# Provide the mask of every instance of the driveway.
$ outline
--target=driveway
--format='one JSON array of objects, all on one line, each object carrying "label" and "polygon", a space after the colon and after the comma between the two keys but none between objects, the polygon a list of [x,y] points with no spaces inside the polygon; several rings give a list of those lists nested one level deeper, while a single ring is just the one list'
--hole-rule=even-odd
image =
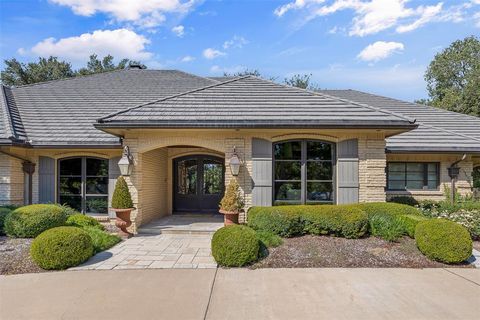
[{"label": "driveway", "polygon": [[73,271],[0,277],[0,319],[259,319],[469,319],[477,318],[480,301],[480,270],[468,269],[263,269],[256,270],[239,269],[149,269],[139,270]]}]

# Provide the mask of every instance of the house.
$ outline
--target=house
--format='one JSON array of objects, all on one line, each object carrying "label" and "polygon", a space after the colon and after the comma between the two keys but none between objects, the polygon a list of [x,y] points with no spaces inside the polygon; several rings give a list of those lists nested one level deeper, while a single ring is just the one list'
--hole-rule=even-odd
[{"label": "house", "polygon": [[[345,203],[384,201],[389,197],[406,195],[421,199],[443,199],[445,186],[450,186],[449,167],[455,162],[460,171],[455,184],[459,193],[466,194],[472,191],[472,169],[480,164],[480,118],[473,117],[352,90],[325,90],[314,92],[286,86],[251,76],[206,78],[174,70],[146,70],[133,67],[129,69],[10,88],[2,86],[0,101],[0,203],[65,203],[87,214],[106,215],[116,178],[120,175],[119,160],[126,161],[124,169],[132,171],[126,177],[136,208],[133,214],[134,229],[156,218],[178,212],[216,213],[226,184],[235,177],[240,184],[247,208],[255,205]],[[238,158],[240,162],[238,169],[231,160]]]}]

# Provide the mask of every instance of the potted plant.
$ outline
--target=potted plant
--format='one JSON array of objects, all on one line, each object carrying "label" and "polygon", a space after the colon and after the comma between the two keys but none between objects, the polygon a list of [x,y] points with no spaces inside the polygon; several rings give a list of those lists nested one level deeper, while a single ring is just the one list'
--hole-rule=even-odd
[{"label": "potted plant", "polygon": [[240,194],[240,188],[236,180],[232,180],[229,184],[225,193],[225,194],[220,203],[220,208],[219,212],[224,215],[224,224],[227,225],[238,224],[238,217],[239,213],[243,211],[244,204],[243,200]]},{"label": "potted plant", "polygon": [[129,191],[128,186],[124,178],[121,175],[117,180],[112,198],[112,209],[116,214],[116,220],[115,225],[128,237],[134,236],[127,229],[132,223],[130,217],[131,212],[134,208],[133,207],[133,202]]}]

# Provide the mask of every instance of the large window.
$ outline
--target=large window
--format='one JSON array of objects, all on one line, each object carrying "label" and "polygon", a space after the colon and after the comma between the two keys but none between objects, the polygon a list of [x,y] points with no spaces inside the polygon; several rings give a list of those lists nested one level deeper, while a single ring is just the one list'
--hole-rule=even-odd
[{"label": "large window", "polygon": [[96,158],[82,157],[70,158],[59,160],[59,177],[58,200],[60,204],[65,204],[83,213],[104,214],[108,214],[108,160]]},{"label": "large window", "polygon": [[405,162],[389,162],[387,165],[387,172],[388,190],[437,190],[439,186],[439,163],[427,163]]},{"label": "large window", "polygon": [[310,140],[298,140],[294,141],[287,141],[274,144],[274,203],[278,205],[283,204],[330,203],[334,202],[334,187],[333,183],[334,167],[334,145],[326,142]]}]

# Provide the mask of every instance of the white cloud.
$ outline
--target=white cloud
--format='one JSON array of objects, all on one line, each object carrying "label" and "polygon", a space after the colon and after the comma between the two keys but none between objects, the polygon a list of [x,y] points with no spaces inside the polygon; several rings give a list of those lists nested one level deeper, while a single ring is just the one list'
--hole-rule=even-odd
[{"label": "white cloud", "polygon": [[223,45],[223,49],[228,50],[226,49],[233,48],[241,48],[245,45],[249,43],[248,42],[245,38],[240,36],[234,35],[234,37],[230,40],[225,41]]},{"label": "white cloud", "polygon": [[17,48],[17,53],[22,56],[23,56],[27,55],[28,51],[27,50],[23,48],[19,48],[18,50]]},{"label": "white cloud", "polygon": [[136,25],[149,28],[159,26],[165,19],[165,14],[170,13],[185,14],[192,10],[195,4],[200,1],[194,0],[114,0],[49,0],[53,3],[69,7],[75,14],[85,16],[91,16],[97,13],[103,13],[107,14],[117,21],[124,22],[131,22]]},{"label": "white cloud", "polygon": [[183,37],[185,33],[184,27],[183,25],[180,25],[173,27],[171,30],[175,35],[179,37]]},{"label": "white cloud", "polygon": [[210,60],[214,59],[218,57],[225,56],[226,54],[226,53],[212,48],[208,48],[203,51],[203,55],[205,58]]},{"label": "white cloud", "polygon": [[55,56],[63,58],[73,62],[83,62],[88,60],[89,56],[94,53],[101,57],[110,54],[117,58],[126,58],[138,60],[145,60],[152,57],[152,53],[145,50],[145,46],[151,42],[148,39],[130,30],[124,29],[118,29],[114,30],[97,30],[92,33],[85,33],[77,36],[59,39],[52,38],[48,38],[36,44],[30,51],[39,56]]},{"label": "white cloud", "polygon": [[274,11],[279,17],[291,10],[301,10],[306,11],[306,16],[303,20],[303,24],[317,17],[330,15],[345,10],[352,10],[354,14],[349,31],[349,35],[354,36],[365,36],[370,34],[374,34],[386,29],[397,27],[397,32],[405,32],[413,30],[429,22],[439,18],[443,4],[440,2],[434,5],[407,6],[409,0],[334,0],[325,5],[325,1],[313,0],[306,0],[291,2],[278,8]]},{"label": "white cloud", "polygon": [[476,21],[476,27],[480,28],[480,12],[478,12],[474,14],[474,18]]},{"label": "white cloud", "polygon": [[188,56],[183,56],[185,57],[181,58],[181,62],[191,62],[195,60],[195,57],[194,57],[187,55]]},{"label": "white cloud", "polygon": [[404,51],[404,44],[397,42],[390,42],[378,41],[369,45],[360,52],[357,57],[364,61],[371,61],[375,62],[386,58],[396,52]]}]

